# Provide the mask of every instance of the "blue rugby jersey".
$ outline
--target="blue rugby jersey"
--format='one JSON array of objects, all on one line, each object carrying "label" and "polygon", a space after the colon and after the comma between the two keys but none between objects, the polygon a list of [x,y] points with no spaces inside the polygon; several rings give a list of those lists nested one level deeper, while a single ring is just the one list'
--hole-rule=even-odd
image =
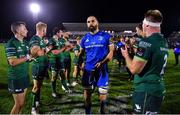
[{"label": "blue rugby jersey", "polygon": [[86,55],[85,68],[86,70],[90,70],[95,69],[95,64],[100,61],[101,61],[106,57],[109,52],[108,45],[109,47],[110,41],[109,43],[110,38],[110,34],[109,34],[105,32],[100,31],[95,34],[88,33],[82,38],[80,46],[85,50]]}]

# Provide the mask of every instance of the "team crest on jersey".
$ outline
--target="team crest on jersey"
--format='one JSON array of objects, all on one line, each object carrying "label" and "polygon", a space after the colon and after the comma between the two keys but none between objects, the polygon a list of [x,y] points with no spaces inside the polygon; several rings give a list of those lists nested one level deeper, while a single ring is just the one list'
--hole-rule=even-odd
[{"label": "team crest on jersey", "polygon": [[93,42],[90,44],[94,44],[93,45],[97,43]]},{"label": "team crest on jersey", "polygon": [[85,42],[89,42],[89,38],[88,40],[87,38]]},{"label": "team crest on jersey", "polygon": [[102,39],[104,38],[100,36],[98,39],[100,41],[104,40]]},{"label": "team crest on jersey", "polygon": [[23,44],[21,44],[21,46],[26,46]]},{"label": "team crest on jersey", "polygon": [[23,49],[19,46],[17,50],[19,52],[23,51],[21,50]]}]

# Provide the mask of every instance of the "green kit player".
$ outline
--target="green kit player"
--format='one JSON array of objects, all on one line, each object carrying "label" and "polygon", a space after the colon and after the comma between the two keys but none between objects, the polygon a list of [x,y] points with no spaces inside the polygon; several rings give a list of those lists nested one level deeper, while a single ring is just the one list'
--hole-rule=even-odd
[{"label": "green kit player", "polygon": [[73,59],[74,66],[73,77],[72,81],[73,81],[71,85],[74,86],[76,86],[78,83],[78,75],[82,76],[82,69],[84,64],[83,59],[83,57],[81,56],[79,56],[81,46],[80,48],[80,39],[81,41],[80,37],[77,37],[76,39],[77,43],[74,49],[73,48],[74,52],[74,61]]},{"label": "green kit player", "polygon": [[33,101],[32,102],[32,109],[31,113],[33,114],[37,114],[37,109],[39,105],[40,101],[40,92],[43,80],[44,77],[48,75],[48,59],[46,53],[47,47],[46,49],[46,44],[43,39],[43,38],[46,34],[47,29],[47,25],[45,23],[39,22],[36,25],[36,35],[33,36],[30,41],[30,47],[31,55],[36,58],[35,59],[32,64],[32,72],[33,82],[32,97]]},{"label": "green kit player", "polygon": [[10,93],[12,93],[14,100],[15,103],[11,111],[11,114],[21,114],[25,99],[27,89],[29,85],[29,63],[28,61],[32,59],[31,58],[29,55],[29,49],[28,44],[24,39],[26,36],[27,38],[27,33],[26,24],[23,22],[15,22],[11,24],[11,31],[13,32],[14,36],[14,37],[9,40],[6,45],[6,54],[8,62],[8,89]]},{"label": "green kit player", "polygon": [[125,50],[121,48],[122,53],[125,58],[127,66],[134,75],[135,73],[134,80],[134,85],[133,102],[134,112],[138,114],[156,114],[159,112],[163,99],[165,91],[165,88],[163,79],[164,73],[164,69],[166,65],[168,56],[168,47],[166,39],[165,39],[161,33],[160,28],[161,23],[163,18],[161,12],[157,10],[149,10],[145,15],[145,17],[143,21],[143,33],[145,37],[139,42],[137,52],[133,59],[134,60],[131,60],[127,52],[127,48],[125,48]]}]

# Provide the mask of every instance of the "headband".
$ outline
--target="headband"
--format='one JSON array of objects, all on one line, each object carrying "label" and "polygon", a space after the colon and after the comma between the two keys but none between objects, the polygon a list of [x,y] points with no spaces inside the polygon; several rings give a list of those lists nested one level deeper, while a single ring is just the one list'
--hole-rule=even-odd
[{"label": "headband", "polygon": [[149,21],[145,18],[144,17],[143,23],[150,26],[155,27],[160,27],[161,23],[162,22],[158,23],[157,23]]}]

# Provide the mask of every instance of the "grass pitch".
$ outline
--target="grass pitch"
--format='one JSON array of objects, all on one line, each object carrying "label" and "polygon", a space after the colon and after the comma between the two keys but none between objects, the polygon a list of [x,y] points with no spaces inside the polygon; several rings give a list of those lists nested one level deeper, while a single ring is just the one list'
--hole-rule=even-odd
[{"label": "grass pitch", "polygon": [[[72,94],[66,94],[62,91],[61,87],[60,80],[57,81],[57,90],[60,94],[60,98],[54,99],[51,95],[51,90],[50,79],[49,79],[44,82],[44,83],[41,94],[41,105],[39,111],[40,113],[45,114],[84,114],[83,103],[83,93],[82,95],[83,90],[81,86],[82,85],[77,85],[76,87],[72,88],[73,92]],[[128,80],[128,74],[124,72],[119,72],[119,70],[116,63],[112,62],[109,63],[110,73],[109,87],[108,102],[108,109],[109,113],[114,113],[118,114],[125,113],[123,114],[131,113],[132,109],[131,102],[131,95],[133,90],[132,87],[132,82]],[[179,105],[180,103],[180,65],[174,67],[173,64],[175,63],[174,58],[173,52],[174,51],[170,50],[170,54],[168,59],[168,63],[165,72],[165,76],[164,76],[166,88],[166,96],[164,100],[163,104],[161,108],[161,113],[164,114],[175,114],[180,113]],[[9,114],[14,103],[12,96],[8,91],[7,88],[7,62],[6,58],[3,44],[0,44],[0,114]],[[31,85],[28,90],[26,97],[26,101],[25,106],[22,113],[25,114],[29,114],[31,110],[31,102],[32,104],[31,95],[32,83],[31,81]],[[93,113],[100,113],[99,108],[100,104],[98,98],[97,89],[96,89],[92,96],[92,107]],[[72,75],[72,70],[71,72],[71,77]],[[73,53],[72,56],[73,58]]]}]

